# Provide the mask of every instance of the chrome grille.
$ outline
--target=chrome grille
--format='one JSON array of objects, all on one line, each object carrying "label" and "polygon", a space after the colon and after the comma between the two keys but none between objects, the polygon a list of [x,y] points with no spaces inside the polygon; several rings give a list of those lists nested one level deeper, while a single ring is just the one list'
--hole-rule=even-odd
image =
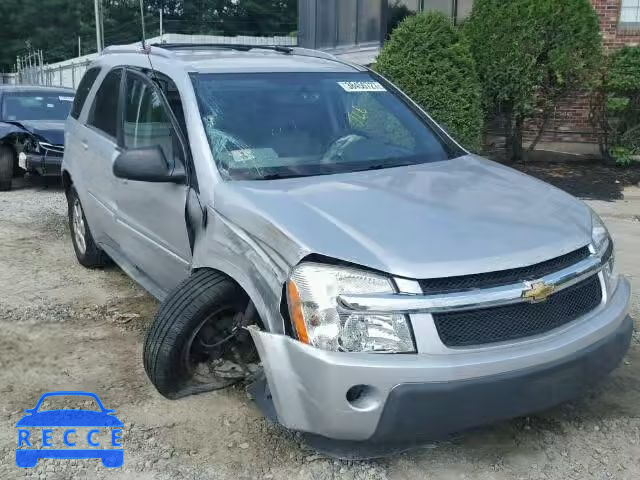
[{"label": "chrome grille", "polygon": [[440,338],[445,345],[451,347],[475,346],[523,338],[547,332],[573,321],[595,309],[602,302],[602,292],[598,274],[593,276],[573,286],[551,295],[546,301],[539,303],[519,303],[490,308],[439,313],[433,314],[434,321]]},{"label": "chrome grille", "polygon": [[425,294],[449,293],[474,289],[487,288],[535,280],[573,265],[589,257],[590,253],[588,245],[568,254],[534,265],[513,269],[486,273],[442,278],[419,280],[420,286]]}]

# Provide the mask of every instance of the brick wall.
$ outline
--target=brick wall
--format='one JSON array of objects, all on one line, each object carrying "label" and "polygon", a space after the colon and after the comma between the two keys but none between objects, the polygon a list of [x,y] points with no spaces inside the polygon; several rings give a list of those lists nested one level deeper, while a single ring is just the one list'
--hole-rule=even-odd
[{"label": "brick wall", "polygon": [[[543,138],[543,142],[596,142],[596,138],[589,120],[589,98],[584,94],[576,92],[576,95],[562,102],[558,107]],[[631,46],[640,45],[640,29],[632,29],[619,26],[621,0],[591,0],[599,16],[604,45],[607,50],[619,48],[626,45]]]},{"label": "brick wall", "polygon": [[633,46],[640,45],[640,29],[632,29],[619,26],[621,0],[591,0],[600,18],[601,29],[605,48],[610,49],[618,48],[626,45]]}]

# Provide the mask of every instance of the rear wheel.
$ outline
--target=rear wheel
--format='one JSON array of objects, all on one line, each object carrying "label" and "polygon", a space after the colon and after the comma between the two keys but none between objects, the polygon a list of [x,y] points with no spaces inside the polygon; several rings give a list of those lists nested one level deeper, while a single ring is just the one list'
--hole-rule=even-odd
[{"label": "rear wheel", "polygon": [[10,190],[14,171],[15,157],[14,151],[9,147],[5,145],[0,145],[0,191],[6,191]]},{"label": "rear wheel", "polygon": [[107,256],[95,243],[92,236],[78,195],[73,185],[67,194],[69,226],[74,250],[79,263],[88,268],[95,268],[104,266],[107,262]]},{"label": "rear wheel", "polygon": [[146,336],[143,354],[145,371],[157,390],[166,397],[173,399],[228,387],[253,375],[257,369],[258,355],[250,335],[243,327],[252,322],[254,317],[253,306],[245,292],[232,279],[214,270],[204,269],[196,272],[177,287],[161,305]]}]

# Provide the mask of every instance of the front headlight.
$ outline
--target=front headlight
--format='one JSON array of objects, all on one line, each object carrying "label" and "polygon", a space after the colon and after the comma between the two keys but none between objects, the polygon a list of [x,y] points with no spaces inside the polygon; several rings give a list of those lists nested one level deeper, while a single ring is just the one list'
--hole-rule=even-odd
[{"label": "front headlight", "polygon": [[303,263],[295,268],[287,284],[287,295],[290,317],[299,340],[310,345],[326,350],[348,352],[404,353],[416,352],[409,323],[406,315],[396,314],[379,315],[345,312],[338,307],[337,297],[342,294],[361,294],[394,293],[395,289],[390,279],[384,276],[351,268],[313,263]]},{"label": "front headlight", "polygon": [[615,268],[615,255],[613,247],[613,242],[607,229],[600,217],[596,213],[592,211],[592,245],[596,254],[600,256],[606,262],[602,269],[607,288],[610,292],[615,290],[618,274]]},{"label": "front headlight", "polygon": [[592,244],[595,250],[595,253],[599,255],[603,256],[608,249],[611,242],[610,236],[608,231],[604,223],[596,213],[592,211]]}]

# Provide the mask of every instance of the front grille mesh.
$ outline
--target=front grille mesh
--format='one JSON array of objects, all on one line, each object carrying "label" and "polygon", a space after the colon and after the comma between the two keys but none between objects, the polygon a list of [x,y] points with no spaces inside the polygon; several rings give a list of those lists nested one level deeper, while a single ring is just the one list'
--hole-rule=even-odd
[{"label": "front grille mesh", "polygon": [[482,309],[439,313],[433,314],[436,327],[442,342],[448,347],[460,347],[487,344],[517,339],[544,333],[566,324],[593,310],[602,302],[602,292],[598,275],[593,276],[573,286],[552,295],[543,303],[522,303]]},{"label": "front grille mesh", "polygon": [[473,289],[488,288],[520,282],[527,280],[536,280],[575,264],[589,257],[590,253],[589,248],[585,246],[568,254],[534,265],[508,270],[444,278],[428,279],[419,281],[424,294],[448,293]]}]

